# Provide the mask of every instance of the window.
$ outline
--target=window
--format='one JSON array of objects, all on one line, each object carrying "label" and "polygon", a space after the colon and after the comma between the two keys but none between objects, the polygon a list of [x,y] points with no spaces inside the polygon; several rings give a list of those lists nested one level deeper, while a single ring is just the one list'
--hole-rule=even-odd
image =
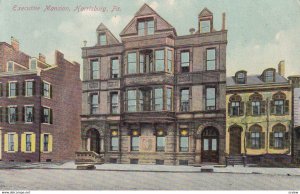
[{"label": "window", "polygon": [[32,70],[36,70],[37,68],[37,60],[35,59],[31,59],[30,64],[30,69]]},{"label": "window", "polygon": [[188,72],[190,71],[189,66],[190,66],[189,51],[185,51],[181,52],[181,72]]},{"label": "window", "polygon": [[156,50],[155,53],[155,71],[164,71],[164,50]]},{"label": "window", "polygon": [[44,134],[43,150],[44,152],[48,152],[49,150],[49,134]]},{"label": "window", "polygon": [[119,147],[119,141],[118,134],[118,130],[112,130],[111,133],[111,151],[118,151]]},{"label": "window", "polygon": [[10,62],[7,63],[7,72],[13,72],[14,70],[14,63],[10,61]]},{"label": "window", "polygon": [[111,93],[111,113],[114,114],[119,113],[118,106],[119,102],[118,104],[118,93]]},{"label": "window", "polygon": [[90,62],[91,78],[92,79],[99,79],[100,77],[100,65],[99,60],[91,60]]},{"label": "window", "polygon": [[131,133],[131,151],[139,151],[139,135],[140,135],[138,130],[132,130]]},{"label": "window", "polygon": [[215,70],[216,68],[216,49],[207,49],[206,52],[206,65],[207,70]]},{"label": "window", "polygon": [[167,50],[167,72],[171,72],[170,73],[172,72],[173,60],[173,55],[172,50]]},{"label": "window", "polygon": [[136,90],[128,90],[127,94],[128,104],[128,112],[136,112],[137,110],[137,99]]},{"label": "window", "polygon": [[172,88],[167,88],[167,104],[166,102],[167,106],[167,110],[169,111],[172,111]]},{"label": "window", "polygon": [[25,116],[24,114],[25,118],[25,123],[32,123],[33,121],[33,106],[25,106]]},{"label": "window", "polygon": [[34,88],[34,82],[32,81],[25,81],[25,95],[28,96],[33,96]]},{"label": "window", "polygon": [[43,107],[43,110],[42,123],[46,123],[50,124],[50,118],[51,120],[50,116],[51,118],[50,108]]},{"label": "window", "polygon": [[203,20],[205,21],[200,21],[200,33],[206,33],[211,31],[211,26],[210,28],[211,23],[210,20]]},{"label": "window", "polygon": [[154,90],[155,98],[155,110],[157,111],[161,111],[163,108],[163,89],[161,88],[157,88]]},{"label": "window", "polygon": [[215,110],[216,108],[216,88],[212,87],[213,88],[206,88],[206,110]]},{"label": "window", "polygon": [[14,145],[15,147],[14,140],[14,135],[16,134],[8,134],[8,151],[14,151],[15,150]]},{"label": "window", "polygon": [[259,101],[255,101],[253,102],[252,103],[252,115],[260,115],[261,113],[260,114],[261,107],[261,103]]},{"label": "window", "polygon": [[9,97],[16,97],[18,94],[18,86],[17,82],[9,82]]},{"label": "window", "polygon": [[240,102],[236,101],[232,101],[234,102],[231,102],[232,116],[239,116],[240,114]]},{"label": "window", "polygon": [[1,107],[0,105],[0,122],[3,122],[3,111],[4,107]]},{"label": "window", "polygon": [[9,123],[15,123],[17,121],[18,113],[17,115],[18,112],[17,107],[9,107],[8,110],[9,111],[8,114]]},{"label": "window", "polygon": [[274,132],[274,148],[281,149],[283,149],[284,145],[283,140],[283,132]]},{"label": "window", "polygon": [[144,20],[138,21],[138,35],[140,36],[149,35],[153,35],[154,33],[154,20],[152,19],[148,20],[150,19],[146,20]]},{"label": "window", "polygon": [[43,82],[43,96],[49,98],[52,96],[50,95],[51,93],[50,89],[51,91],[51,87],[49,83],[45,82]]},{"label": "window", "polygon": [[276,100],[274,101],[275,107],[275,114],[281,115],[279,114],[284,114],[284,100]]},{"label": "window", "polygon": [[99,102],[99,98],[98,94],[91,94],[90,99],[91,97],[91,114],[97,114],[98,112]]},{"label": "window", "polygon": [[30,152],[31,150],[32,152],[32,147],[30,146],[32,146],[31,142],[31,138],[32,134],[26,134],[26,151]]},{"label": "window", "polygon": [[3,86],[1,82],[0,83],[0,97],[4,96],[3,95]]},{"label": "window", "polygon": [[160,152],[165,151],[165,137],[164,130],[162,129],[160,129],[156,131],[156,151]]},{"label": "window", "polygon": [[144,51],[140,52],[139,59],[140,67],[139,72],[142,73],[147,73],[151,71],[152,71],[153,61],[153,52],[149,50]]},{"label": "window", "polygon": [[245,73],[239,72],[241,73],[237,73],[236,80],[237,83],[240,84],[245,84]]},{"label": "window", "polygon": [[148,88],[143,88],[139,90],[139,110],[142,111],[151,111],[153,109],[152,106],[152,89]]},{"label": "window", "polygon": [[189,89],[182,89],[180,92],[180,111],[187,112],[188,112],[190,108],[189,105],[190,107],[189,102]]},{"label": "window", "polygon": [[136,53],[129,53],[128,56],[128,74],[136,73],[136,68],[137,70],[136,64],[137,66],[136,57]]},{"label": "window", "polygon": [[111,69],[112,67],[111,71],[111,75],[112,77],[110,78],[118,78],[119,76],[119,59],[117,58],[113,59],[111,61]]},{"label": "window", "polygon": [[189,148],[189,143],[188,130],[186,129],[181,129],[180,132],[180,137],[179,135],[180,140],[180,144],[179,149],[181,152],[188,152]]},{"label": "window", "polygon": [[260,141],[261,143],[260,137],[260,133],[258,132],[251,132],[251,148],[256,149],[260,148]]},{"label": "window", "polygon": [[274,80],[274,71],[270,70],[269,70],[265,72],[265,82],[273,82]]},{"label": "window", "polygon": [[99,33],[99,42],[101,46],[107,45],[107,41],[106,34],[105,33],[101,33],[100,35]]}]

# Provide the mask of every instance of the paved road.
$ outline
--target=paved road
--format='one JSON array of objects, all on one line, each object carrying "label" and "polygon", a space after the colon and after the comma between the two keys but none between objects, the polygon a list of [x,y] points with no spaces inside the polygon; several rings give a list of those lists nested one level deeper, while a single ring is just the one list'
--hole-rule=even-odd
[{"label": "paved road", "polygon": [[300,190],[300,176],[273,175],[257,174],[243,174],[221,173],[177,172],[133,172],[103,171],[95,170],[89,171],[54,169],[2,169],[0,172],[0,190],[20,189],[23,190],[105,190],[276,190]]}]

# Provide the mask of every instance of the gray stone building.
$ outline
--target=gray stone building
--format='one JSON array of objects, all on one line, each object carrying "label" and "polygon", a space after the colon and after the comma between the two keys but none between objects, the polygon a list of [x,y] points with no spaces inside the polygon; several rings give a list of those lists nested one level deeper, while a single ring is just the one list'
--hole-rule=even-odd
[{"label": "gray stone building", "polygon": [[213,14],[206,8],[201,11],[198,17],[198,26],[196,31],[193,27],[187,35],[177,35],[176,29],[145,3],[133,17],[120,34],[121,42],[113,35],[105,25],[101,23],[97,29],[97,42],[95,46],[86,46],[82,47],[83,69],[83,82],[81,126],[82,126],[82,150],[77,153],[77,162],[84,161],[94,161],[98,158],[103,158],[105,162],[115,163],[185,165],[197,165],[205,162],[224,163],[225,159],[225,150],[226,109],[225,105],[226,93],[226,57],[227,31],[225,27],[225,14],[223,14],[222,30],[217,31],[213,26]]}]

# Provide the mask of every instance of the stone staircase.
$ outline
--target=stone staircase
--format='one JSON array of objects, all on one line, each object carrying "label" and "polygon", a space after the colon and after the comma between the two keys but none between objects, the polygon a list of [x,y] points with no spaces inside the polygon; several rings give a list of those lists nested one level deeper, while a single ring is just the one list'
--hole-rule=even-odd
[{"label": "stone staircase", "polygon": [[75,163],[76,165],[81,164],[102,164],[104,163],[104,159],[103,155],[101,155],[95,152],[91,151],[79,151],[75,153]]},{"label": "stone staircase", "polygon": [[227,156],[226,159],[226,166],[230,165],[234,166],[235,165],[241,165],[246,166],[246,156],[236,155],[230,155],[232,156]]}]

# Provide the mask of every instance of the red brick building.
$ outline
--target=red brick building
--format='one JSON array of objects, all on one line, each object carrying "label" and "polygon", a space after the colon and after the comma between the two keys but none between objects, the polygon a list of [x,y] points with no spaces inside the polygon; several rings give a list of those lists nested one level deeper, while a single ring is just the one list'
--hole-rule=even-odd
[{"label": "red brick building", "polygon": [[12,37],[11,44],[0,42],[0,146],[0,160],[7,161],[23,162],[52,161],[61,161],[74,159],[74,152],[80,148],[80,126],[81,96],[76,94],[81,94],[80,65],[77,63],[67,61],[62,53],[58,51],[55,52],[55,65],[51,65],[46,62],[45,56],[40,53],[38,58],[32,57],[20,51],[18,41]]}]

